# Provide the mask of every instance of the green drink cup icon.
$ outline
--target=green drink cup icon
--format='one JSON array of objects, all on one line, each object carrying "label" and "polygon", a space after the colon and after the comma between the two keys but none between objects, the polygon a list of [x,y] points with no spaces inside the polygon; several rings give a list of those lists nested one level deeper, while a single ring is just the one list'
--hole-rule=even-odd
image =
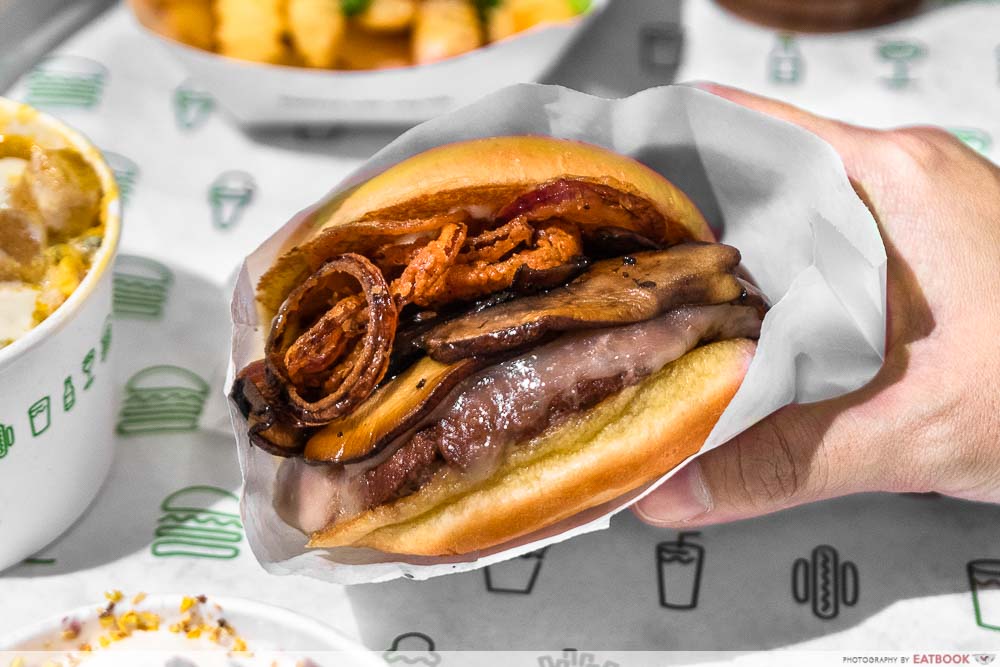
[{"label": "green drink cup icon", "polygon": [[547,549],[546,547],[497,564],[491,565],[484,569],[485,573],[486,587],[489,592],[496,593],[530,594],[537,581]]},{"label": "green drink cup icon", "polygon": [[678,610],[690,610],[697,608],[704,558],[704,546],[687,541],[690,537],[696,537],[701,534],[696,532],[679,533],[678,540],[658,543],[656,549],[659,599],[661,607]]},{"label": "green drink cup icon", "polygon": [[208,384],[196,374],[186,369],[168,365],[161,365],[147,368],[133,375],[127,383],[117,430],[120,435],[126,436],[156,433],[183,432],[196,430],[209,389]]},{"label": "green drink cup icon", "polygon": [[28,413],[32,434],[36,437],[47,431],[51,424],[51,402],[50,397],[46,396],[33,403],[29,408]]},{"label": "green drink cup icon", "polygon": [[802,79],[804,72],[804,62],[794,35],[789,33],[780,33],[777,42],[770,52],[768,58],[769,77],[774,83],[790,84],[797,83]]},{"label": "green drink cup icon", "polygon": [[[226,490],[208,486],[191,486],[179,490],[167,496],[161,504],[163,515],[159,518],[155,531],[155,538],[151,547],[152,555],[160,557],[184,556],[197,558],[228,559],[236,558],[241,551],[237,545],[243,540],[242,525],[238,512],[238,498]],[[215,509],[221,505],[224,509]]]},{"label": "green drink cup icon", "polygon": [[972,561],[967,564],[967,569],[977,625],[983,628],[1000,631],[1000,559],[981,559]]},{"label": "green drink cup icon", "polygon": [[213,225],[219,229],[227,229],[236,225],[242,217],[246,209],[250,204],[256,191],[256,185],[252,176],[244,171],[225,171],[214,180],[209,189],[208,199],[211,208]]},{"label": "green drink cup icon", "polygon": [[127,204],[134,190],[139,177],[140,171],[138,165],[130,159],[120,154],[110,151],[102,151],[105,159],[109,166],[112,170],[119,189],[119,194],[123,205]]},{"label": "green drink cup icon", "polygon": [[912,82],[911,67],[914,62],[926,56],[928,50],[920,43],[910,40],[888,40],[880,43],[877,49],[879,57],[892,64],[892,72],[884,80],[891,88],[902,88],[907,86]]},{"label": "green drink cup icon", "polygon": [[100,63],[83,57],[64,55],[58,55],[44,59],[27,75],[24,101],[33,106],[47,108],[64,108],[93,109],[100,104],[109,71]]},{"label": "green drink cup icon", "polygon": [[5,425],[0,422],[0,459],[4,458],[14,444],[15,439],[13,426]]},{"label": "green drink cup icon", "polygon": [[161,263],[148,258],[130,255],[119,255],[115,263],[113,275],[113,312],[116,318],[130,318],[161,319],[174,277],[170,269]]},{"label": "green drink cup icon", "polygon": [[205,122],[215,108],[215,102],[210,93],[191,80],[186,80],[175,89],[173,97],[173,106],[176,123],[181,130],[193,130]]}]

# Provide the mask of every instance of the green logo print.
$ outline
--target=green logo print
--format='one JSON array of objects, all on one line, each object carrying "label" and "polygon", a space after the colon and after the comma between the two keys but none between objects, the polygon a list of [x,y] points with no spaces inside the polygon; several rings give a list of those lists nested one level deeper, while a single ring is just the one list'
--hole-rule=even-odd
[{"label": "green logo print", "polygon": [[989,133],[984,130],[977,128],[949,128],[950,131],[958,138],[971,148],[984,155],[989,152],[992,145],[992,139]]},{"label": "green logo print", "polygon": [[83,57],[64,55],[58,55],[43,59],[27,76],[25,102],[35,107],[93,109],[100,104],[108,75],[107,69],[100,63]]},{"label": "green logo print", "polygon": [[1000,631],[1000,559],[980,559],[967,562],[967,571],[973,602],[976,624],[983,628]]},{"label": "green logo print", "polygon": [[[238,512],[238,498],[226,490],[210,486],[190,486],[172,493],[161,504],[162,515],[155,530],[155,539],[151,546],[152,555],[159,557],[184,556],[197,558],[230,559],[236,558],[240,552],[238,545],[243,539],[242,526]],[[220,502],[228,511],[214,509]]]},{"label": "green logo print", "polygon": [[214,98],[203,88],[191,80],[186,80],[175,89],[173,97],[173,105],[175,117],[178,127],[183,130],[192,130],[204,123],[211,114],[215,106]]},{"label": "green logo print", "polygon": [[0,423],[0,459],[4,458],[13,446],[15,441],[14,431],[13,426],[11,426]]},{"label": "green logo print", "polygon": [[65,412],[69,412],[76,404],[76,394],[74,384],[71,376],[67,376],[64,382],[63,397],[63,408]]},{"label": "green logo print", "polygon": [[113,276],[113,312],[116,318],[135,318],[158,319],[162,318],[170,287],[174,279],[172,272],[164,265],[151,259],[132,255],[119,255],[116,261]]},{"label": "green logo print", "polygon": [[102,335],[100,341],[100,360],[102,363],[106,361],[110,348],[112,340],[112,331],[111,316],[109,315],[105,320]]},{"label": "green logo print", "polygon": [[770,80],[775,83],[788,84],[798,83],[804,75],[804,61],[793,33],[778,33],[776,43],[772,48],[768,57],[768,68]]},{"label": "green logo print", "polygon": [[28,410],[28,414],[33,437],[36,437],[47,431],[51,424],[51,401],[49,396],[45,396],[31,405]]},{"label": "green logo print", "polygon": [[81,368],[86,378],[86,381],[83,388],[86,390],[90,388],[95,378],[93,371],[93,367],[96,356],[96,350],[92,347],[86,355],[81,365]]},{"label": "green logo print", "polygon": [[212,213],[212,220],[215,227],[223,230],[231,228],[237,224],[252,201],[256,190],[256,185],[252,176],[244,171],[225,171],[214,180],[209,189],[208,198]]},{"label": "green logo print", "polygon": [[909,86],[913,79],[911,75],[911,68],[915,61],[921,59],[927,55],[927,49],[921,43],[911,40],[887,40],[879,43],[877,50],[879,57],[892,64],[890,75],[882,79],[890,88],[900,89]]},{"label": "green logo print", "polygon": [[120,198],[123,206],[127,205],[134,190],[140,174],[139,166],[130,159],[120,154],[110,151],[102,151],[104,158],[113,172],[116,181],[119,189]]},{"label": "green logo print", "polygon": [[155,433],[184,432],[196,430],[210,386],[195,373],[180,367],[168,365],[158,365],[141,370],[130,378],[125,388],[125,395],[116,432],[125,436]]}]

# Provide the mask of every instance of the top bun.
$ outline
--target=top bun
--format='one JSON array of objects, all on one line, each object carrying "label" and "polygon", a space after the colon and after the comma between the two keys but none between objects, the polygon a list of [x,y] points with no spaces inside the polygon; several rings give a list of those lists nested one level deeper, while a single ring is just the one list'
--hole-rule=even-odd
[{"label": "top bun", "polygon": [[293,239],[300,244],[288,250],[260,280],[258,297],[265,309],[273,313],[295,285],[332,256],[353,250],[363,252],[364,248],[352,248],[351,234],[343,226],[359,223],[377,236],[379,224],[430,217],[464,207],[474,208],[476,217],[493,215],[513,198],[535,186],[562,177],[575,177],[600,182],[649,200],[665,218],[688,231],[691,240],[714,241],[714,236],[700,212],[683,192],[658,173],[635,160],[591,144],[542,136],[504,136],[466,141],[435,147],[390,167],[320,210]]}]

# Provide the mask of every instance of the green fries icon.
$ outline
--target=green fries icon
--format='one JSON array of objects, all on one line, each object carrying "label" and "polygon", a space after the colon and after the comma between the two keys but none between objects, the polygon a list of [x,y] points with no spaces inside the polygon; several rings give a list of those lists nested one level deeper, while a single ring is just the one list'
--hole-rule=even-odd
[{"label": "green fries icon", "polygon": [[93,109],[100,104],[109,71],[100,63],[83,57],[64,55],[57,55],[42,60],[27,76],[25,102],[36,107]]},{"label": "green fries icon", "polygon": [[256,185],[252,176],[244,171],[226,171],[219,175],[210,186],[208,197],[212,212],[212,220],[215,227],[224,230],[235,226],[241,219],[246,209],[251,203],[256,190]]},{"label": "green fries icon", "polygon": [[200,558],[223,559],[237,558],[240,551],[238,545],[243,539],[242,524],[236,511],[222,511],[214,509],[220,502],[236,510],[238,506],[238,498],[226,490],[209,486],[190,486],[170,494],[161,504],[162,515],[155,530],[155,539],[151,547],[152,555],[160,557],[183,556]]},{"label": "green fries icon", "polygon": [[161,319],[163,312],[174,277],[170,269],[161,263],[148,258],[131,255],[119,255],[115,263],[113,278],[113,314],[119,318]]},{"label": "green fries icon", "polygon": [[32,435],[36,437],[47,431],[51,424],[51,400],[49,396],[45,396],[34,403],[29,407],[28,412]]}]

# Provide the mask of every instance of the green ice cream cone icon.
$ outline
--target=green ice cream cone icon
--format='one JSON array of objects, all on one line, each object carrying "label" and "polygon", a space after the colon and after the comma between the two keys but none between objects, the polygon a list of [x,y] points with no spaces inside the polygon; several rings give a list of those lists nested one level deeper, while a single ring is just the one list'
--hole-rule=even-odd
[{"label": "green ice cream cone icon", "polygon": [[179,128],[183,130],[192,130],[204,123],[211,114],[215,106],[214,98],[203,88],[191,80],[186,80],[175,89],[173,97],[173,107],[176,121]]},{"label": "green ice cream cone icon", "polygon": [[0,423],[0,459],[4,458],[14,444],[15,439],[13,426],[7,425]]},{"label": "green ice cream cone icon", "polygon": [[236,225],[241,219],[246,209],[250,204],[256,191],[256,185],[252,176],[246,172],[233,170],[224,172],[217,177],[210,186],[208,197],[212,212],[212,220],[215,227],[219,229],[228,229]]},{"label": "green ice cream cone icon", "polygon": [[140,170],[137,164],[130,159],[120,154],[110,151],[102,151],[105,159],[109,166],[112,170],[119,189],[119,193],[123,206],[127,204],[134,190],[140,174]]},{"label": "green ice cream cone icon", "polygon": [[984,130],[977,128],[950,128],[951,132],[964,143],[981,154],[986,154],[990,149],[992,145],[992,139],[989,133]]},{"label": "green ice cream cone icon", "polygon": [[119,255],[115,263],[113,278],[113,310],[115,317],[128,318],[160,319],[169,294],[169,290],[174,278],[170,269],[161,263],[148,258],[130,255]]},{"label": "green ice cream cone icon", "polygon": [[196,430],[209,390],[208,384],[196,374],[186,369],[169,365],[160,365],[144,369],[132,376],[126,385],[124,398],[117,428],[118,434],[126,436],[154,433],[183,432]]},{"label": "green ice cream cone icon", "polygon": [[63,108],[94,109],[100,104],[109,72],[101,63],[82,57],[66,55],[56,55],[42,60],[26,77],[26,90],[24,101],[33,106],[47,108]]},{"label": "green ice cream cone icon", "polygon": [[892,64],[891,74],[883,79],[890,88],[904,88],[912,83],[911,68],[914,63],[927,55],[927,49],[921,43],[911,40],[887,40],[879,43],[877,50],[879,57]]},{"label": "green ice cream cone icon", "polygon": [[777,37],[777,42],[770,52],[768,58],[768,66],[770,79],[775,83],[792,84],[799,82],[804,75],[804,62],[794,35],[789,33],[780,33]]},{"label": "green ice cream cone icon", "polygon": [[162,514],[155,530],[155,539],[151,547],[152,555],[160,557],[182,556],[199,558],[228,559],[236,558],[240,552],[238,545],[243,540],[242,525],[238,512],[238,498],[226,490],[209,486],[190,486],[170,494],[161,504]]},{"label": "green ice cream cone icon", "polygon": [[29,407],[28,412],[32,435],[36,437],[47,431],[51,424],[51,400],[49,396],[45,396],[34,403]]}]

